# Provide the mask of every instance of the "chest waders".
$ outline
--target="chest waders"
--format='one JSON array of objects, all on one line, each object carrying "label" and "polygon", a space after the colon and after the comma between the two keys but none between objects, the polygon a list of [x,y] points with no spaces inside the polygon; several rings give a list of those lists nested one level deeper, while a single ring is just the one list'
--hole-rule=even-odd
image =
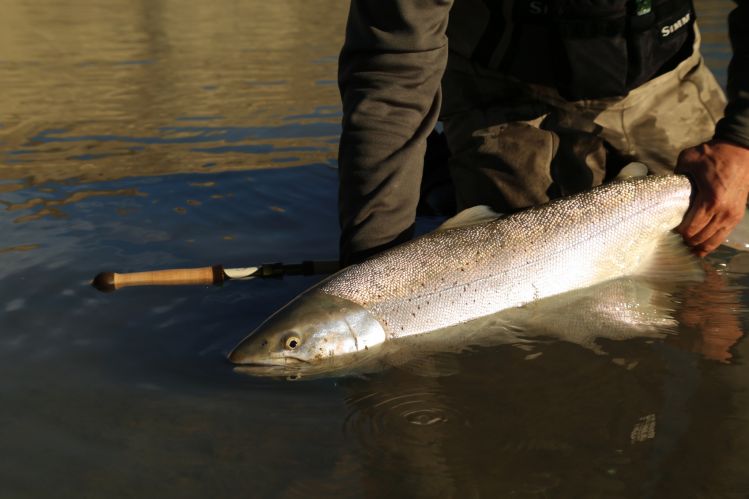
[{"label": "chest waders", "polygon": [[483,0],[490,12],[490,20],[471,56],[475,63],[513,77],[523,82],[553,87],[568,100],[595,99],[627,95],[629,91],[659,75],[671,70],[691,54],[695,16],[691,0]]}]

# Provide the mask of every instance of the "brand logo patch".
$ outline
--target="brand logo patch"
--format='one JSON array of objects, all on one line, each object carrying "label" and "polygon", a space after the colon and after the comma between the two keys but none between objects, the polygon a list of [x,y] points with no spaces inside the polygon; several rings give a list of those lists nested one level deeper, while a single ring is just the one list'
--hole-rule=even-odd
[{"label": "brand logo patch", "polygon": [[542,0],[531,0],[528,4],[528,13],[532,15],[544,15],[548,14],[549,7],[546,1]]},{"label": "brand logo patch", "polygon": [[661,37],[666,38],[672,35],[682,28],[687,25],[691,19],[691,12],[689,12],[672,24],[664,26],[660,29]]}]

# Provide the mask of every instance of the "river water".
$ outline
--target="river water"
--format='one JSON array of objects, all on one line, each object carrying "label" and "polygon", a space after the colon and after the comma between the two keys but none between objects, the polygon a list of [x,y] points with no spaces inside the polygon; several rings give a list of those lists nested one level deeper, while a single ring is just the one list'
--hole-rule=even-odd
[{"label": "river water", "polygon": [[[336,148],[340,117],[335,77],[347,6],[331,0],[238,1],[94,0],[4,0],[0,29],[0,498],[250,497],[658,497],[746,497],[749,490],[749,367],[746,363],[747,262],[728,249],[712,255],[707,281],[672,298],[678,326],[639,338],[575,342],[549,338],[522,346],[495,346],[431,359],[449,369],[397,366],[369,376],[292,382],[241,376],[224,360],[229,349],[270,313],[317,280],[307,277],[229,283],[222,287],[135,288],[102,295],[87,284],[101,270],[130,271],[222,263],[228,266],[337,257]],[[724,21],[730,2],[698,1],[706,59],[722,83],[730,54]]]}]

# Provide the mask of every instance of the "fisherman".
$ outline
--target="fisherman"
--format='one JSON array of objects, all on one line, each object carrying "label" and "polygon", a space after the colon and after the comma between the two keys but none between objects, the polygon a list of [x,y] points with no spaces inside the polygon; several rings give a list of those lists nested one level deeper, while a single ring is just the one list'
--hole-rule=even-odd
[{"label": "fisherman", "polygon": [[339,148],[340,185],[341,261],[351,264],[412,237],[427,137],[441,120],[451,155],[449,165],[459,210],[484,203],[499,212],[514,211],[586,189],[613,178],[626,163],[640,160],[655,174],[675,172],[689,175],[696,190],[691,206],[678,230],[697,255],[703,256],[714,250],[743,216],[749,188],[749,1],[740,0],[728,20],[734,54],[728,74],[728,101],[700,55],[700,34],[691,0],[352,0],[339,69],[339,83],[343,104],[343,128]]}]

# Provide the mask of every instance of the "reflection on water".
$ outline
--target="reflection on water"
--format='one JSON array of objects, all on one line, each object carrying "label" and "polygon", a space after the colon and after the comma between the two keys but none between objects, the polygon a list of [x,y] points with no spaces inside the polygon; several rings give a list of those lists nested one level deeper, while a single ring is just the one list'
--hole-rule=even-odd
[{"label": "reflection on water", "polygon": [[334,155],[340,120],[336,86],[332,85],[345,16],[342,6],[327,0],[296,0],[280,2],[242,2],[223,0],[208,7],[199,2],[166,0],[118,0],[99,4],[87,2],[4,2],[0,26],[0,143],[1,179],[30,178],[36,184],[48,180],[80,179],[86,181],[117,179],[125,176],[250,169],[329,162]]},{"label": "reflection on water", "polygon": [[[340,118],[334,72],[347,8],[333,0],[233,1],[116,0],[103,3],[5,0],[0,21],[0,230],[0,497],[60,497],[384,497],[746,497],[747,482],[749,387],[745,339],[749,266],[745,257],[726,250],[711,257],[707,282],[668,294],[664,317],[636,307],[623,312],[653,318],[647,335],[601,325],[595,332],[555,315],[556,336],[540,321],[509,342],[390,359],[388,367],[366,376],[288,382],[238,376],[223,359],[229,348],[283,303],[316,281],[312,278],[227,283],[224,287],[126,289],[110,295],[95,293],[87,281],[100,270],[126,271],[219,263],[230,266],[334,257],[337,248],[335,150]],[[706,58],[723,82],[729,54],[723,21],[731,2],[698,2]]]}]

